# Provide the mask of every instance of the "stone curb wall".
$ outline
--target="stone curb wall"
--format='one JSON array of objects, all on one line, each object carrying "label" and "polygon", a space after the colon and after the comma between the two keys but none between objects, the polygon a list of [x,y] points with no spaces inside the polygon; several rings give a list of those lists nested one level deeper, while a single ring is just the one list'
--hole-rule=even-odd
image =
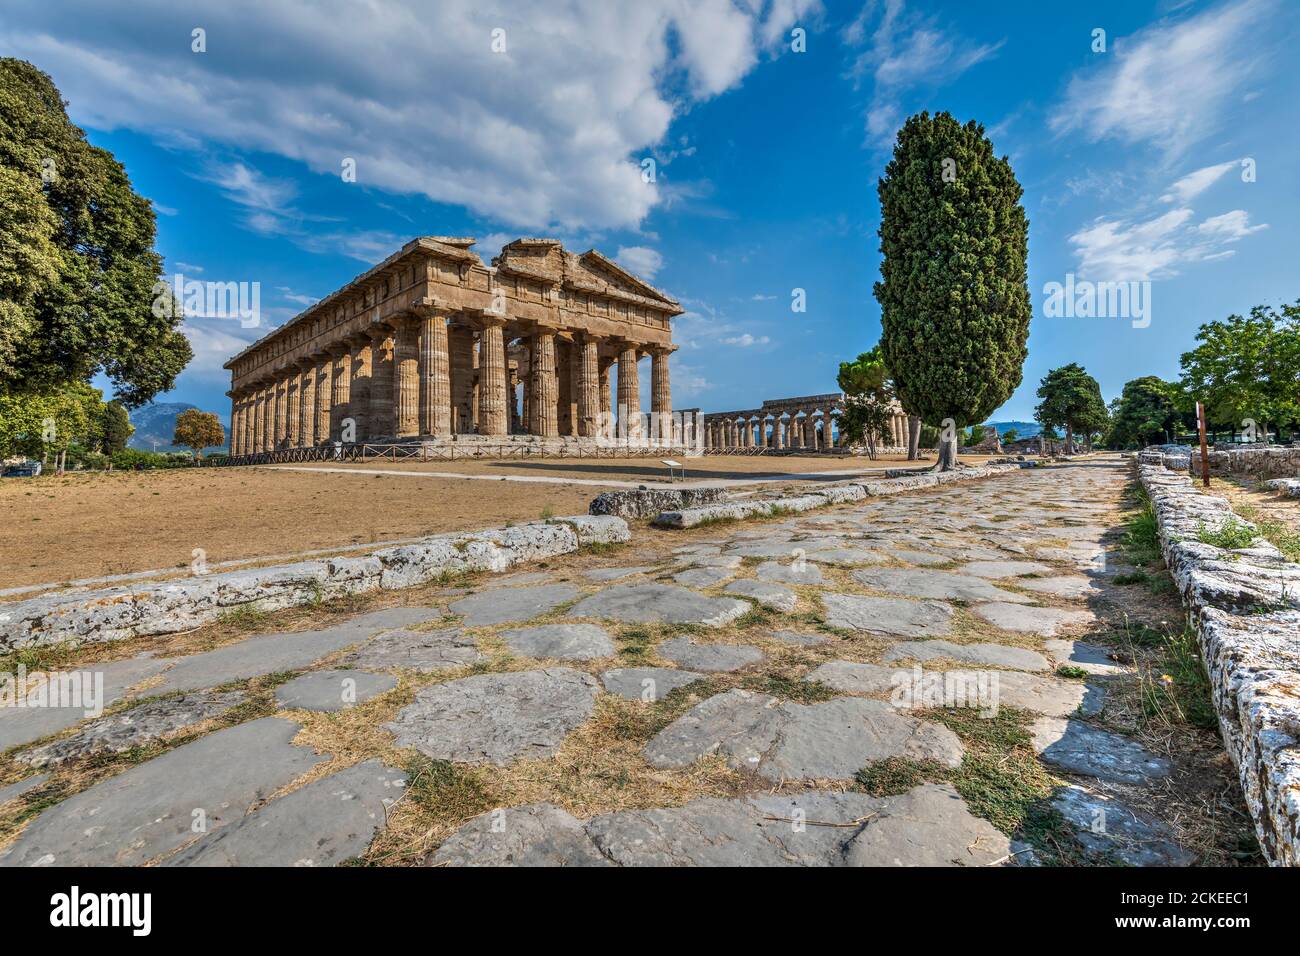
[{"label": "stone curb wall", "polygon": [[72,642],[103,642],[180,632],[213,622],[223,615],[241,608],[270,611],[358,593],[412,587],[449,574],[478,571],[500,572],[518,564],[574,552],[586,544],[629,542],[631,536],[627,523],[620,517],[581,515],[493,530],[433,536],[420,542],[383,549],[364,556],[328,558],[278,566],[210,574],[146,585],[71,590],[0,605],[0,650]]},{"label": "stone curb wall", "polygon": [[588,507],[591,515],[612,515],[635,518],[647,518],[669,509],[688,508],[717,503],[726,500],[728,496],[726,489],[716,487],[671,489],[644,489],[606,492],[597,496]]},{"label": "stone curb wall", "polygon": [[[1292,478],[1300,477],[1300,448],[1280,446],[1225,450],[1211,450],[1208,455],[1210,474],[1215,475],[1230,475],[1255,479]],[[1189,457],[1188,467],[1193,474],[1199,475],[1201,471],[1201,457],[1199,449],[1195,449]]]},{"label": "stone curb wall", "polygon": [[1300,866],[1300,565],[1286,561],[1276,548],[1265,542],[1231,552],[1197,540],[1203,530],[1216,531],[1231,520],[1255,527],[1235,516],[1226,500],[1199,492],[1191,478],[1139,460],[1136,469],[1157,516],[1164,558],[1186,604],[1205,661],[1227,751],[1233,760],[1265,855],[1275,865]]},{"label": "stone curb wall", "polygon": [[882,480],[845,482],[828,485],[801,495],[751,501],[728,502],[660,513],[652,522],[654,526],[679,529],[689,528],[718,521],[770,516],[808,511],[818,507],[902,493],[961,481],[987,477],[1007,471],[1018,469],[1019,465],[989,465],[940,473],[926,472]]}]

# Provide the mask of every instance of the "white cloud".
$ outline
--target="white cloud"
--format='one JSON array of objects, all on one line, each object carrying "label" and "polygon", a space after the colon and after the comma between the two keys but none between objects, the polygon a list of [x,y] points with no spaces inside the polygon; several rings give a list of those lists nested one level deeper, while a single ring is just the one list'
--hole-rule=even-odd
[{"label": "white cloud", "polygon": [[1050,127],[1059,134],[1078,133],[1091,142],[1109,138],[1131,143],[1153,143],[1168,155],[1177,155],[1216,130],[1254,76],[1261,58],[1258,27],[1272,0],[1243,0],[1219,6],[1194,16],[1150,26],[1129,37],[1113,39],[1110,53],[1093,55],[1092,63],[1070,80],[1064,101],[1050,120]]},{"label": "white cloud", "polygon": [[751,298],[752,301],[768,301],[773,300],[777,297],[774,295],[765,295],[761,293],[755,293]]},{"label": "white cloud", "polygon": [[642,246],[620,247],[614,258],[622,266],[639,277],[648,281],[652,280],[663,265],[663,257],[659,252],[651,248]]},{"label": "white cloud", "polygon": [[[610,3],[605,0],[557,0],[529,3],[396,0],[360,9],[350,0],[297,5],[203,0],[181,6],[170,0],[143,0],[112,10],[92,0],[7,0],[0,47],[51,72],[77,121],[100,129],[130,128],[182,148],[267,152],[299,161],[315,172],[338,177],[345,157],[355,159],[359,185],[459,205],[518,229],[635,227],[662,198],[655,184],[642,183],[637,161],[663,142],[675,114],[737,85],[796,19],[818,8],[815,0],[664,0],[658,3]],[[283,207],[293,196],[233,165],[222,187],[249,209],[248,225],[266,232],[284,229]],[[190,32],[197,23],[207,31],[207,53],[191,53]],[[506,53],[491,52],[491,30],[505,29]]]},{"label": "white cloud", "polygon": [[[903,101],[907,92],[914,87],[933,88],[949,82],[977,64],[995,55],[1004,41],[991,44],[978,44],[944,31],[938,18],[908,13],[902,0],[887,0],[882,4],[869,0],[858,16],[843,32],[842,37],[849,46],[866,48],[858,54],[850,68],[850,75],[858,82],[869,76],[873,82],[873,97],[866,113],[866,127],[869,139],[881,145],[891,142],[904,117]],[[869,25],[875,22],[874,29],[868,33]]]},{"label": "white cloud", "polygon": [[746,348],[756,345],[765,345],[770,343],[770,338],[765,335],[756,337],[748,333],[745,333],[738,336],[730,337],[722,339],[722,343]]},{"label": "white cloud", "polygon": [[1194,212],[1183,206],[1150,219],[1129,221],[1100,218],[1068,238],[1079,260],[1076,272],[1079,278],[1106,281],[1139,281],[1174,276],[1187,265],[1231,256],[1235,250],[1225,247],[1245,236],[1266,228],[1266,224],[1250,226],[1248,213],[1237,209],[1193,225]]},{"label": "white cloud", "polygon": [[1238,167],[1239,161],[1234,160],[1201,168],[1181,178],[1170,187],[1170,191],[1161,197],[1162,201],[1186,203],[1206,190],[1231,169]]}]

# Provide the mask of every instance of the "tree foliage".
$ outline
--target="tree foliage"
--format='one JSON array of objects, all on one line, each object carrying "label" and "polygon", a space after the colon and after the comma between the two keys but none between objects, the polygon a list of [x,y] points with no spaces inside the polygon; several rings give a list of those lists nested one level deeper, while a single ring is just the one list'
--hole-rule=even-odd
[{"label": "tree foliage", "polygon": [[173,443],[190,448],[199,456],[203,448],[221,446],[225,440],[225,433],[218,416],[214,413],[202,411],[198,409],[187,409],[176,417]]},{"label": "tree foliage", "polygon": [[852,361],[840,364],[837,383],[846,396],[845,407],[839,417],[841,434],[849,436],[850,441],[865,441],[870,459],[875,459],[877,442],[887,441],[889,437],[889,423],[893,415],[894,390],[878,344]]},{"label": "tree foliage", "polygon": [[123,168],[109,152],[89,145],[82,130],[69,120],[62,100],[50,77],[23,60],[0,58],[0,257],[0,391],[40,394],[54,401],[68,382],[85,382],[100,371],[106,373],[123,403],[133,408],[172,386],[193,353],[180,329],[180,309],[153,311],[154,289],[162,273],[162,259],[154,249],[155,217],[149,202],[134,192]]},{"label": "tree foliage", "polygon": [[1247,317],[1234,314],[1223,320],[1202,324],[1195,338],[1200,345],[1181,356],[1182,375],[1180,385],[1189,409],[1196,400],[1203,403],[1210,422],[1236,430],[1247,419],[1257,422],[1262,436],[1268,425],[1294,420],[1300,412],[1300,302],[1275,308],[1256,305]]},{"label": "tree foliage", "polygon": [[1041,401],[1035,410],[1035,419],[1045,427],[1061,426],[1066,429],[1067,443],[1071,442],[1077,433],[1090,437],[1105,430],[1109,420],[1107,408],[1102,398],[1098,382],[1075,362],[1051,371],[1041,380],[1037,395]]},{"label": "tree foliage", "polygon": [[[1031,310],[1027,278],[1028,221],[1020,201],[1023,192],[1006,157],[997,158],[981,124],[972,121],[962,126],[947,112],[911,116],[899,132],[893,155],[880,182],[882,278],[873,289],[882,311],[882,353],[904,407],[934,426],[951,417],[959,427],[982,421],[1007,400],[1021,381]],[[948,466],[941,451],[940,467]]]},{"label": "tree foliage", "polygon": [[1112,402],[1110,407],[1111,427],[1106,439],[1107,446],[1117,448],[1139,447],[1172,441],[1180,422],[1178,403],[1178,387],[1155,376],[1145,376],[1125,383],[1120,396]]}]

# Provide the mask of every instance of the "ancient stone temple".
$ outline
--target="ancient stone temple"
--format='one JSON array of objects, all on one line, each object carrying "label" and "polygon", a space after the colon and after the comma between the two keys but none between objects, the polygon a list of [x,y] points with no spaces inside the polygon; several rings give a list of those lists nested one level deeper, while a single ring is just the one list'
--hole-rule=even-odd
[{"label": "ancient stone temple", "polygon": [[[531,442],[562,446],[574,454],[599,443],[624,441],[668,445],[688,443],[696,423],[672,414],[669,365],[672,343],[671,320],[683,311],[677,302],[594,250],[574,255],[552,239],[517,239],[486,267],[467,238],[421,237],[236,355],[224,365],[232,374],[231,454],[245,456],[344,443]],[[649,415],[641,409],[639,362],[649,357],[651,382]]]},{"label": "ancient stone temple", "polygon": [[[845,436],[836,434],[835,416],[844,409],[845,394],[837,393],[767,400],[758,409],[704,414],[703,422],[705,451],[764,449],[807,452],[830,451],[847,444]],[[890,440],[882,450],[888,452],[907,451],[907,416],[899,406],[890,421]]]}]

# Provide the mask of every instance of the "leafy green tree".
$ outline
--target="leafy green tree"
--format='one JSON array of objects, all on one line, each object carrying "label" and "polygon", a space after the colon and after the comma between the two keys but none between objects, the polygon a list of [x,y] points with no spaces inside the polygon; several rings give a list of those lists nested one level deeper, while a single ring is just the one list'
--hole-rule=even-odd
[{"label": "leafy green tree", "polygon": [[162,259],[154,249],[155,217],[149,202],[134,192],[121,164],[109,152],[89,145],[82,130],[69,121],[64,103],[50,77],[25,61],[0,57],[0,259],[0,390],[59,396],[63,385],[105,372],[123,403],[133,408],[170,387],[193,354],[180,328],[180,308],[155,308],[155,287],[162,274]]},{"label": "leafy green tree", "polygon": [[112,401],[105,404],[100,419],[99,442],[98,447],[103,454],[110,455],[125,448],[130,437],[135,430],[129,419],[128,411],[119,401]]},{"label": "leafy green tree", "polygon": [[1002,435],[1002,443],[1007,444],[1014,443],[1018,437],[1018,431],[1014,428],[1009,428]]},{"label": "leafy green tree", "polygon": [[849,436],[850,440],[861,440],[866,443],[869,458],[876,459],[876,442],[887,440],[894,396],[887,370],[878,345],[868,352],[862,353],[853,362],[841,363],[837,379],[839,386],[846,396],[845,407],[838,419],[842,435]]},{"label": "leafy green tree", "polygon": [[176,417],[173,443],[190,448],[194,451],[196,459],[200,457],[203,448],[221,446],[225,440],[225,433],[218,416],[214,413],[202,411],[198,409],[187,409]]},{"label": "leafy green tree", "polygon": [[1120,396],[1112,402],[1110,407],[1111,427],[1106,442],[1110,447],[1119,448],[1143,447],[1147,445],[1172,442],[1181,419],[1177,403],[1178,390],[1176,386],[1155,376],[1145,376],[1125,383]]},{"label": "leafy green tree", "polygon": [[1300,406],[1300,301],[1277,310],[1267,306],[1255,306],[1247,317],[1233,314],[1225,320],[1202,324],[1196,336],[1199,346],[1181,356],[1182,377],[1179,383],[1188,403],[1199,401],[1205,405],[1207,418],[1235,430],[1248,420],[1255,422],[1260,437],[1266,441],[1270,426],[1295,419]]},{"label": "leafy green tree", "polygon": [[899,132],[893,155],[878,186],[881,209],[881,280],[873,288],[882,311],[882,353],[903,406],[937,427],[950,418],[955,426],[943,431],[937,468],[945,471],[957,466],[957,429],[982,421],[1007,400],[1021,381],[1031,310],[1027,278],[1027,218],[1020,202],[1023,192],[1006,157],[997,158],[981,124],[972,121],[962,126],[947,113],[912,115]]},{"label": "leafy green tree", "polygon": [[1090,444],[1093,436],[1105,429],[1109,416],[1097,381],[1075,362],[1051,371],[1041,380],[1037,395],[1041,401],[1035,410],[1035,418],[1043,427],[1062,426],[1066,429],[1066,451],[1073,449],[1074,436],[1076,432],[1084,434]]}]

